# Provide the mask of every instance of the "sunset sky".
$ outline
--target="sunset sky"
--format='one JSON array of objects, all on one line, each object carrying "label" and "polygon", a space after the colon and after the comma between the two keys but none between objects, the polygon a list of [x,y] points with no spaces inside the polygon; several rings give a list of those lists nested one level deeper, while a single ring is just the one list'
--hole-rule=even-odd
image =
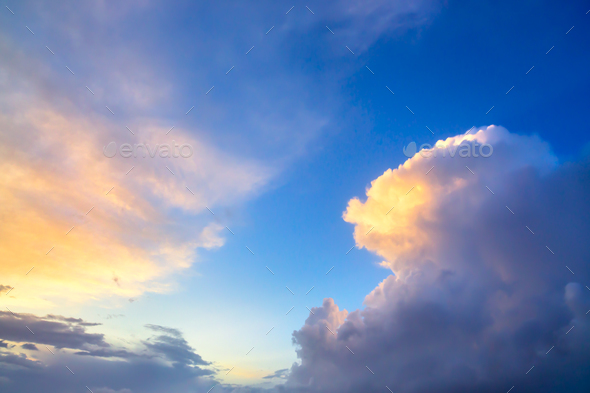
[{"label": "sunset sky", "polygon": [[[590,391],[590,141],[588,126],[590,79],[590,2],[483,2],[416,0],[333,1],[309,3],[261,2],[67,1],[43,2],[3,0],[0,26],[0,392],[89,392],[97,393],[224,392],[508,392]],[[126,144],[160,146],[157,152],[128,157],[119,149]],[[488,158],[446,154],[466,146],[475,151],[483,144],[493,147]],[[188,158],[161,155],[163,145],[190,145]],[[432,148],[406,157],[403,150],[412,142]]]}]

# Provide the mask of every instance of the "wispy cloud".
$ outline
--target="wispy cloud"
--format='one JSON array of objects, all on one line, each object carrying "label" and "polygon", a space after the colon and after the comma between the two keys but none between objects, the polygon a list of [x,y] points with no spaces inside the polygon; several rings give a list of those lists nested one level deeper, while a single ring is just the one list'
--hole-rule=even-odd
[{"label": "wispy cloud", "polygon": [[[174,67],[164,60],[170,48],[162,45],[160,55],[154,55],[148,37],[159,39],[149,27],[128,30],[120,20],[159,14],[157,5],[151,2],[142,2],[113,11],[107,4],[85,6],[74,11],[61,3],[52,8],[28,3],[25,14],[40,33],[31,38],[50,43],[56,54],[50,60],[31,43],[6,34],[0,41],[0,52],[8,59],[2,72],[0,155],[2,214],[7,224],[2,227],[0,246],[8,284],[18,286],[10,295],[10,301],[30,310],[49,309],[59,299],[77,302],[114,295],[135,299],[146,291],[164,292],[172,289],[173,276],[199,259],[199,249],[216,249],[224,244],[222,228],[205,208],[236,208],[265,190],[283,169],[302,155],[329,120],[310,104],[294,99],[310,81],[299,73],[284,79],[284,69],[276,67],[277,55],[256,59],[264,65],[247,68],[248,77],[235,78],[231,86],[213,91],[224,101],[186,90],[186,80],[209,87],[210,68],[225,63],[213,57],[208,63],[199,54],[180,59],[173,56]],[[112,141],[119,145],[127,143],[163,144],[174,140],[192,145],[194,152],[190,159],[105,158],[101,149]],[[169,39],[188,44],[180,31],[172,30]],[[37,267],[27,278],[27,287],[20,286],[23,275],[33,266]],[[184,115],[190,104],[198,106],[189,118]],[[280,41],[271,43],[269,54],[281,47]],[[223,48],[211,46],[214,53],[225,53]],[[121,36],[140,41],[133,46]],[[193,53],[195,45],[184,45]],[[248,33],[255,27],[246,23]]]},{"label": "wispy cloud", "polygon": [[[146,290],[167,291],[163,278],[192,265],[197,258],[197,248],[212,249],[223,245],[222,226],[211,222],[206,206],[215,207],[240,203],[255,194],[267,182],[272,171],[251,160],[231,157],[179,127],[175,129],[175,138],[193,146],[194,152],[190,159],[108,159],[102,153],[103,146],[111,141],[143,143],[170,143],[165,127],[149,126],[136,133],[140,140],[123,139],[113,131],[113,122],[98,114],[83,114],[65,101],[60,106],[50,102],[34,87],[13,84],[4,79],[5,92],[0,99],[6,105],[0,116],[2,148],[0,161],[3,205],[2,214],[6,225],[2,225],[2,258],[6,261],[4,278],[13,285],[18,285],[31,267],[37,265],[37,270],[27,277],[29,288],[20,287],[10,293],[12,301],[28,307],[50,307],[52,299],[67,297],[72,301],[81,301],[90,297],[99,297],[114,293],[126,297],[134,297]],[[184,212],[186,218],[176,219],[177,211]],[[37,274],[42,264],[43,275]],[[160,282],[151,284],[156,277]],[[8,68],[9,74],[17,70]]]}]

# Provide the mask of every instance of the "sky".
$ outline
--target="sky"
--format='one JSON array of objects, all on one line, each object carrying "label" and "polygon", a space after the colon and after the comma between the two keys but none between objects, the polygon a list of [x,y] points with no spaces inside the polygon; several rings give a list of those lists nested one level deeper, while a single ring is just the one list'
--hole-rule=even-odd
[{"label": "sky", "polygon": [[[590,149],[586,116],[590,101],[589,2],[430,1],[222,2],[103,1],[46,3],[4,0],[0,18],[0,354],[0,391],[121,393],[142,392],[319,392],[541,392],[558,391],[587,392],[590,387],[590,272],[589,223]],[[126,154],[125,144],[149,146]]]}]

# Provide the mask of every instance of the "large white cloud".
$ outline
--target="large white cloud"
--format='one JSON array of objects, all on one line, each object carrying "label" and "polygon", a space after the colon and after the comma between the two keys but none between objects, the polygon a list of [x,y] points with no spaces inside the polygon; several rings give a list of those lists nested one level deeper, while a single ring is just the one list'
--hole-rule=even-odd
[{"label": "large white cloud", "polygon": [[[326,299],[322,307],[315,308],[302,329],[293,333],[301,362],[293,366],[285,387],[296,391],[347,392],[365,391],[386,392],[386,386],[396,392],[506,391],[517,384],[520,391],[587,391],[590,385],[587,311],[590,307],[587,285],[589,250],[585,240],[590,234],[588,226],[588,177],[590,173],[587,161],[559,166],[548,145],[536,137],[511,134],[502,127],[491,126],[478,129],[476,133],[439,141],[437,157],[426,158],[418,154],[396,169],[389,170],[371,183],[366,200],[352,199],[344,215],[345,220],[354,224],[357,246],[366,248],[382,257],[384,266],[395,272],[366,296],[364,309],[349,313],[338,308],[332,299]],[[462,144],[472,146],[476,143],[488,143],[494,147],[491,157],[443,157],[440,150]]]}]

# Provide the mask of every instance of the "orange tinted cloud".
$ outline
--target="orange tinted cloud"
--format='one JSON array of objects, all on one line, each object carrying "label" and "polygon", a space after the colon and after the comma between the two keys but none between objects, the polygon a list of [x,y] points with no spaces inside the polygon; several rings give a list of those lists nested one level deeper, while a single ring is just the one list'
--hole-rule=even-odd
[{"label": "orange tinted cloud", "polygon": [[114,126],[98,115],[83,116],[72,110],[57,110],[39,101],[31,106],[18,101],[10,114],[0,114],[1,139],[0,156],[0,219],[0,258],[3,270],[1,285],[15,286],[9,295],[10,304],[47,311],[55,302],[74,302],[111,297],[135,297],[146,291],[164,292],[172,290],[172,276],[198,260],[198,248],[210,249],[222,246],[225,240],[219,234],[224,227],[214,222],[205,206],[213,208],[241,201],[255,193],[269,178],[271,172],[255,162],[237,160],[200,141],[180,128],[175,128],[174,139],[192,145],[194,152],[190,158],[108,158],[103,155],[102,147],[112,140],[122,143],[171,143],[172,138],[166,137],[167,127],[145,126],[137,136],[120,137],[120,125]]},{"label": "orange tinted cloud", "polygon": [[[367,199],[363,202],[358,198],[351,199],[344,214],[344,220],[355,225],[354,236],[358,248],[364,247],[385,259],[382,264],[400,275],[408,274],[418,261],[431,260],[436,261],[437,254],[434,247],[440,242],[432,237],[432,227],[442,227],[440,210],[449,197],[460,198],[462,204],[479,205],[484,199],[480,197],[468,195],[463,198],[462,191],[488,177],[490,186],[509,171],[531,164],[543,171],[554,166],[556,161],[547,144],[534,136],[521,136],[509,133],[505,128],[489,125],[470,134],[457,136],[438,141],[426,154],[417,153],[397,168],[387,170],[370,185],[366,192]],[[468,145],[488,143],[494,147],[494,153],[488,157],[474,157],[464,158],[459,156],[460,146]],[[449,146],[458,149],[454,157],[442,154]]]}]

